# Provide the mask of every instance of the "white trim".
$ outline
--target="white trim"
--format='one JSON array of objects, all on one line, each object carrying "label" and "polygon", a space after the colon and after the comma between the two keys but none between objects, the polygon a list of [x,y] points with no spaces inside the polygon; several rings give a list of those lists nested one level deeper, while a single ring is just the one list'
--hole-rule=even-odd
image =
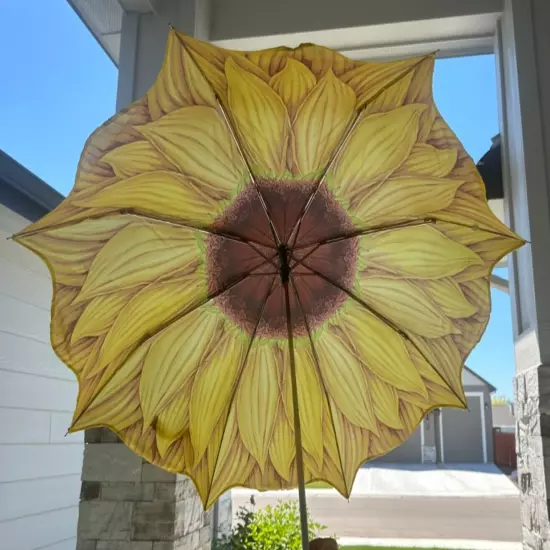
[{"label": "white trim", "polygon": [[441,461],[441,463],[445,463],[444,445],[443,424],[443,409],[439,409],[439,437],[441,456],[440,455]]},{"label": "white trim", "polygon": [[487,463],[488,459],[487,440],[486,428],[485,407],[485,394],[482,392],[465,392],[466,397],[470,396],[475,397],[479,397],[480,405],[481,418],[482,436],[482,442],[483,462]]},{"label": "white trim", "polygon": [[424,456],[425,436],[425,418],[423,418],[420,424],[420,432],[421,444],[420,448],[421,456],[421,462],[423,465],[424,461]]}]

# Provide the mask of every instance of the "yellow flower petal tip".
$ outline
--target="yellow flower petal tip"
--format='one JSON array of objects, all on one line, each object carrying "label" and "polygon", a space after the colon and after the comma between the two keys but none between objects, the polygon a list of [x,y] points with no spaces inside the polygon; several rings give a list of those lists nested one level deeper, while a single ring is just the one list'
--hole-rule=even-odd
[{"label": "yellow flower petal tip", "polygon": [[[472,160],[438,113],[432,94],[433,55],[385,63],[359,62],[312,43],[246,53],[223,49],[170,30],[163,67],[148,93],[105,123],[89,138],[80,161],[74,189],[55,210],[12,238],[46,261],[54,283],[51,326],[52,348],[79,378],[79,395],[69,433],[97,426],[109,426],[134,452],[164,469],[191,476],[206,507],[231,487],[285,489],[298,486],[297,459],[303,457],[305,481],[324,480],[348,498],[359,466],[405,442],[429,411],[444,406],[467,407],[461,376],[465,360],[483,334],[490,315],[490,276],[495,263],[527,242],[500,223],[488,207],[482,181]],[[300,416],[302,449],[295,448],[295,402]],[[293,347],[288,344],[287,291]]]}]

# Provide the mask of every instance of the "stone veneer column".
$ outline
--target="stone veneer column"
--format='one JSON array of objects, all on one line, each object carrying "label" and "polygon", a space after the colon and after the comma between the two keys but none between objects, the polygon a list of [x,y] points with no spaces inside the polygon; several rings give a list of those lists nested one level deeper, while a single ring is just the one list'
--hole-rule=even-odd
[{"label": "stone veneer column", "polygon": [[[204,512],[201,502],[191,480],[185,476],[168,473],[146,462],[121,443],[115,434],[105,428],[87,430],[82,479],[77,550],[210,550],[213,538],[213,511]],[[227,533],[231,525],[231,496],[223,496],[218,511],[218,532]]]}]

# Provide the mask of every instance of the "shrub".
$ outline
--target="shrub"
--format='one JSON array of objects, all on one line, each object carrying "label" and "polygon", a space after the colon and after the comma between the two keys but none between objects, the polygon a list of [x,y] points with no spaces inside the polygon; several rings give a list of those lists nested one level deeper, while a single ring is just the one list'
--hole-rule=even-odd
[{"label": "shrub", "polygon": [[[217,541],[215,545],[215,550],[301,550],[301,537],[299,511],[297,503],[293,501],[281,502],[274,506],[268,506],[263,509],[254,511],[255,501],[251,496],[251,509],[243,506],[237,512],[238,523],[233,527],[231,534]],[[324,527],[314,522],[308,516],[309,532],[310,541],[316,537]]]}]

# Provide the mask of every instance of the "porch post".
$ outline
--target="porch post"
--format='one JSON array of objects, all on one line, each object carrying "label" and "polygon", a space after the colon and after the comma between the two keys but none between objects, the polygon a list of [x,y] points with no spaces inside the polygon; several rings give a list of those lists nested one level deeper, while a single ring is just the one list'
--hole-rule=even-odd
[{"label": "porch post", "polygon": [[516,370],[515,383],[517,449],[522,521],[523,545],[524,550],[541,550],[550,548],[550,530],[548,484],[550,480],[550,66],[547,59],[550,52],[550,5],[547,0],[506,0],[497,40],[497,48],[502,94],[501,105],[505,182],[509,222],[513,229],[531,242],[510,260],[510,281],[514,326]]},{"label": "porch post", "polygon": [[[193,483],[185,476],[168,473],[144,461],[121,443],[117,436],[106,428],[86,430],[80,507],[79,514],[77,550],[210,550],[213,537],[229,532],[232,516],[230,492],[220,499],[215,510],[205,513]],[[117,110],[144,95],[155,79],[161,66],[170,24],[187,34],[208,40],[209,16],[207,0],[171,0],[170,2],[154,1],[149,3],[155,8],[155,13],[126,12],[123,17],[117,99]]]}]

